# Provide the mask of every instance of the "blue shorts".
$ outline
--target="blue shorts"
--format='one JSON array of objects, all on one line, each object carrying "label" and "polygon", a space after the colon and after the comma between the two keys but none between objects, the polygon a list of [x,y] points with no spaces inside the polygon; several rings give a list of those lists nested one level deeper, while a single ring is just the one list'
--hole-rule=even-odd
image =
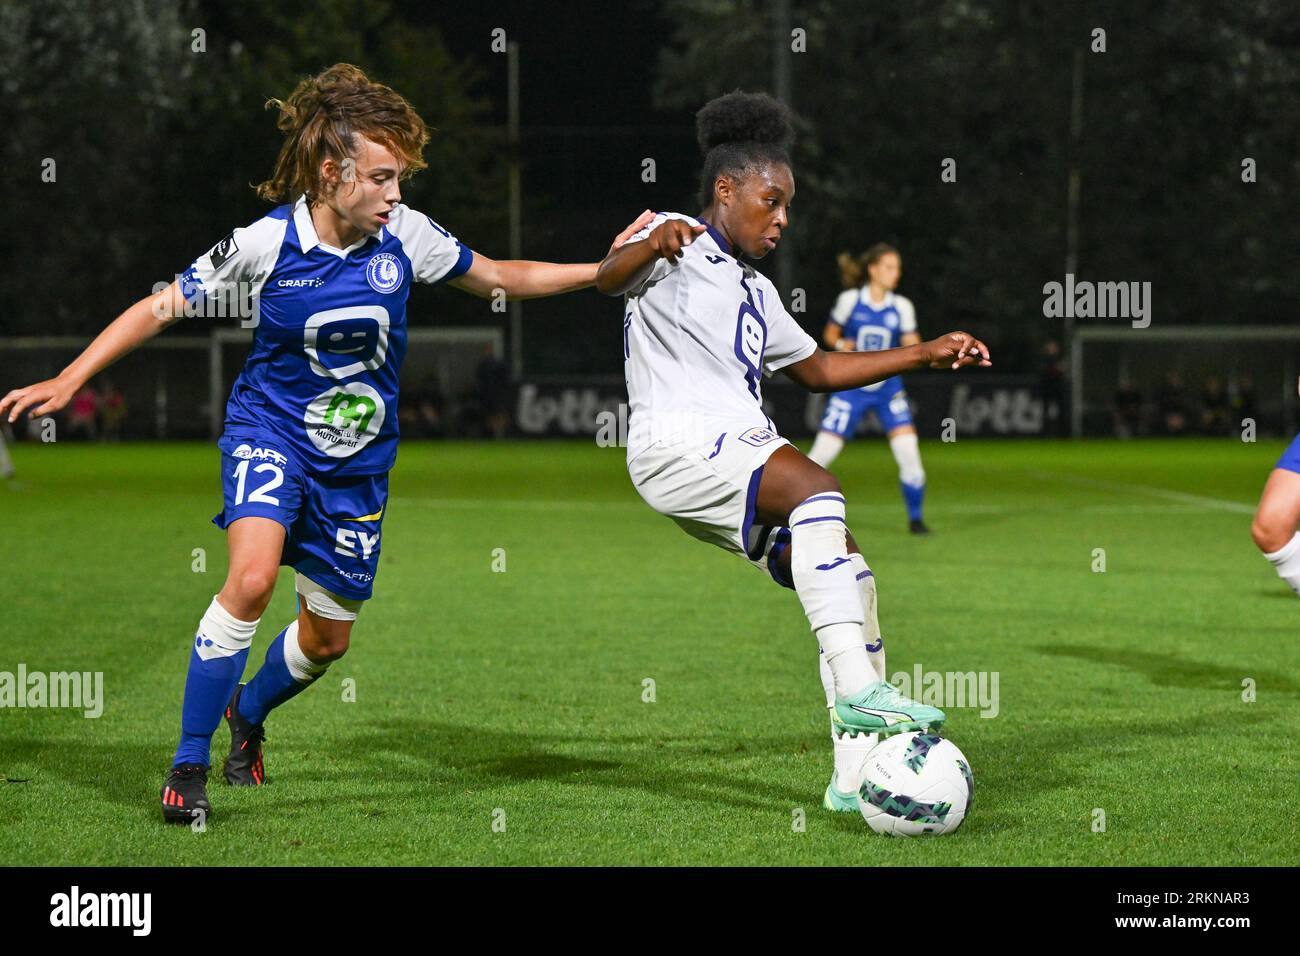
[{"label": "blue shorts", "polygon": [[1289,470],[1295,472],[1300,473],[1300,435],[1297,435],[1286,449],[1274,468]]},{"label": "blue shorts", "polygon": [[274,519],[286,528],[286,540],[279,564],[291,567],[333,593],[355,600],[370,599],[380,551],[380,530],[388,492],[388,474],[335,477],[315,475],[302,468],[288,443],[268,433],[249,432],[223,436],[220,441],[223,494],[223,511],[212,519],[222,530],[241,517],[256,516]]},{"label": "blue shorts", "polygon": [[882,429],[886,434],[896,428],[913,424],[909,403],[900,378],[896,377],[884,381],[876,391],[857,389],[833,393],[828,398],[820,427],[822,431],[828,432],[844,438],[853,437],[868,410],[874,411]]}]

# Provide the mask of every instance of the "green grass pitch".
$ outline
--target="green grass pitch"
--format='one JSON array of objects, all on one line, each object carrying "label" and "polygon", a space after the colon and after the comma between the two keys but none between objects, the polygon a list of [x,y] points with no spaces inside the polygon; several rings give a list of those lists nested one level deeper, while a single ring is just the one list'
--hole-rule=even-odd
[{"label": "green grass pitch", "polygon": [[[103,671],[106,707],[98,720],[59,709],[0,709],[0,857],[8,864],[827,864],[1296,864],[1299,860],[1300,604],[1251,545],[1249,519],[1280,442],[931,442],[924,445],[931,539],[909,537],[886,444],[861,440],[836,462],[849,502],[850,525],[878,576],[890,671],[997,671],[998,716],[950,707],[947,733],[971,759],[977,787],[972,815],[954,836],[896,841],[872,834],[861,819],[820,810],[831,757],[814,641],[796,598],[735,558],[691,539],[639,501],[626,476],[622,451],[585,444],[405,444],[393,475],[375,600],[364,610],[349,653],[319,683],[268,720],[267,787],[234,791],[212,776],[213,819],[204,833],[162,825],[156,795],[175,743],[184,670],[196,622],[225,575],[224,537],[209,521],[219,505],[218,456],[212,445],[18,446],[16,484],[0,487],[0,671]],[[248,677],[294,606],[287,569],[250,655]],[[193,570],[194,548],[206,549],[206,573]],[[227,739],[223,725],[213,744],[218,768]],[[1096,548],[1105,549],[1106,572],[1092,571]],[[495,549],[504,549],[506,572],[493,572]],[[655,681],[655,701],[643,702],[645,679]],[[1258,699],[1242,701],[1247,678]]]}]

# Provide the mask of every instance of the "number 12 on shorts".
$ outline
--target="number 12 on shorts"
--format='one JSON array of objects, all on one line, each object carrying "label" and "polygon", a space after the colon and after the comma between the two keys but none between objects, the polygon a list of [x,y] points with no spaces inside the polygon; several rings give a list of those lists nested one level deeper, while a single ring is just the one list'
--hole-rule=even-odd
[{"label": "number 12 on shorts", "polygon": [[[252,469],[255,474],[273,474],[269,480],[252,490],[247,499],[247,503],[256,503],[267,504],[279,507],[279,499],[266,493],[277,488],[283,483],[283,472],[280,467],[269,462],[264,462]],[[236,507],[244,503],[244,496],[250,463],[248,458],[240,461],[233,474],[238,480],[234,503]]]}]

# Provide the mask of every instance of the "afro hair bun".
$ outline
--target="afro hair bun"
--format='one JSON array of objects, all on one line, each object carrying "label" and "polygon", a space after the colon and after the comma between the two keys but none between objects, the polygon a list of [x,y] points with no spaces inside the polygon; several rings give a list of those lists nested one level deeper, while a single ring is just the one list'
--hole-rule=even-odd
[{"label": "afro hair bun", "polygon": [[764,93],[750,93],[737,90],[710,100],[696,115],[697,142],[705,155],[719,145],[746,143],[772,144],[787,150],[795,138],[790,111],[782,102]]}]

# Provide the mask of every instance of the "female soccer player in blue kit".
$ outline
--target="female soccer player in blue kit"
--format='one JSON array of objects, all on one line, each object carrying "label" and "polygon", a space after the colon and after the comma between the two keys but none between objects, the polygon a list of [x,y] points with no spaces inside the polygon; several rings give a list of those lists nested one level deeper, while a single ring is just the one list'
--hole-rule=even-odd
[{"label": "female soccer player in blue kit", "polygon": [[[873,351],[921,343],[912,302],[894,291],[901,276],[901,257],[894,247],[878,242],[856,259],[845,253],[838,260],[846,289],[839,295],[822,335],[827,347],[839,351]],[[910,531],[915,534],[928,534],[922,512],[926,478],[920,459],[918,437],[900,375],[859,389],[834,393],[828,399],[820,429],[808,457],[828,469],[866,413],[873,412],[885,433],[898,466],[900,487],[908,514]]]},{"label": "female soccer player in blue kit", "polygon": [[[8,393],[0,403],[0,415],[47,414],[62,409],[85,381],[183,316],[186,306],[234,296],[250,301],[257,319],[253,347],[230,396],[220,449],[224,507],[213,521],[227,532],[230,572],[202,617],[191,646],[178,747],[160,795],[167,821],[187,821],[212,812],[206,789],[212,737],[224,713],[233,735],[223,774],[231,785],[260,785],[264,779],[262,745],[266,715],[307,687],[346,652],[357,612],[373,591],[391,466],[396,457],[398,379],[406,344],[406,305],[412,281],[448,285],[488,299],[500,288],[510,299],[549,296],[592,286],[598,265],[494,260],[472,252],[427,216],[401,204],[400,181],[425,167],[421,153],[430,136],[421,118],[401,96],[345,63],[302,81],[285,101],[273,100],[285,139],[271,178],[258,187],[259,197],[280,205],[247,227],[235,229],[160,293],[141,300],[121,314],[56,378]],[[246,686],[239,683],[255,631],[269,603],[280,564],[294,566],[301,611],[270,643],[263,664]],[[648,211],[615,240],[615,247],[650,218]]]},{"label": "female soccer player in blue kit", "polygon": [[1300,527],[1300,435],[1297,435],[1277,462],[1267,481],[1253,520],[1251,529],[1253,540],[1264,556],[1275,568],[1278,574],[1296,594],[1300,594]]}]

